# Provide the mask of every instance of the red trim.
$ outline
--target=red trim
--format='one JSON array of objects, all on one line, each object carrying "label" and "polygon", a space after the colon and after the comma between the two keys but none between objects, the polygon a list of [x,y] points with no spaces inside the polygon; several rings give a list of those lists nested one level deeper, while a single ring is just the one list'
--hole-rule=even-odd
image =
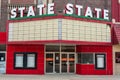
[{"label": "red trim", "polygon": [[82,41],[78,41],[64,40],[42,40],[38,41],[16,41],[8,42],[8,44],[40,44],[53,43],[61,43],[65,44],[63,43],[68,44],[75,44],[79,45],[77,44],[82,45],[113,45],[109,42],[94,42]]},{"label": "red trim", "polygon": [[49,16],[41,18],[33,18],[29,19],[17,20],[10,20],[8,21],[9,23],[22,22],[32,21],[41,20],[53,19],[57,19],[60,18],[65,19],[76,20],[90,22],[94,22],[106,24],[112,24],[112,22],[103,21],[97,20],[88,19],[80,18],[70,17],[72,16],[57,15],[59,16]]}]

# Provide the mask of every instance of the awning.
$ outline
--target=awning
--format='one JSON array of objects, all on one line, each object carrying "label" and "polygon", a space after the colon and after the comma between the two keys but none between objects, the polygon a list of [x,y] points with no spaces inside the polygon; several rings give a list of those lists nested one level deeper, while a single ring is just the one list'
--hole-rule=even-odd
[{"label": "awning", "polygon": [[116,24],[114,25],[113,34],[113,38],[112,36],[113,40],[113,44],[120,44],[120,24]]}]

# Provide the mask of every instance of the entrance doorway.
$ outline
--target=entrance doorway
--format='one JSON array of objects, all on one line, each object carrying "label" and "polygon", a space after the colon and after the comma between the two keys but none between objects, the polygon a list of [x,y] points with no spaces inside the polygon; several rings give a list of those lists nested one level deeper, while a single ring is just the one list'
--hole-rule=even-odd
[{"label": "entrance doorway", "polygon": [[46,53],[46,73],[74,73],[75,71],[75,53],[60,53],[62,54],[55,52],[57,53],[54,52],[52,53]]},{"label": "entrance doorway", "polygon": [[0,74],[6,73],[6,65],[5,67],[6,63],[5,58],[5,53],[7,52],[1,51],[0,52]]},{"label": "entrance doorway", "polygon": [[[66,51],[62,52],[63,51],[57,52],[49,52],[51,51],[47,52],[46,51],[45,58],[45,64],[46,62],[45,68],[45,72],[48,73],[75,73],[75,58],[76,60],[75,55],[75,51],[73,50],[69,50],[74,52],[64,52]],[[71,47],[66,47],[69,48]],[[62,50],[61,48],[60,50]]]}]

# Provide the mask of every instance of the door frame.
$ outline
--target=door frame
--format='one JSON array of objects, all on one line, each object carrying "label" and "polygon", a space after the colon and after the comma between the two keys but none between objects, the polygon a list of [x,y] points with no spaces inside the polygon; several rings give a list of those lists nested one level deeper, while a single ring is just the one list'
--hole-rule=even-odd
[{"label": "door frame", "polygon": [[7,56],[6,51],[0,51],[0,54],[3,53],[5,54],[5,74],[6,72],[6,66]]},{"label": "door frame", "polygon": [[[76,52],[45,52],[44,57],[44,73],[47,74],[55,74],[54,70],[55,72],[55,53],[59,53],[60,55],[60,68],[59,66],[60,73],[56,73],[59,74],[75,74],[76,72]],[[62,72],[64,73],[61,72],[62,66],[62,61],[61,60],[62,54],[67,54],[67,62],[70,62],[68,61],[69,55],[70,54],[74,54],[75,61],[74,62],[74,72],[72,73],[68,72],[68,69],[67,72]],[[46,70],[46,55],[47,53],[52,54],[53,54],[53,72],[51,73],[47,73]],[[68,68],[68,63],[67,65],[67,70]]]},{"label": "door frame", "polygon": [[[59,71],[63,74],[65,73],[66,74],[74,74],[76,73],[76,53],[74,52],[61,52],[61,54],[59,55],[66,54],[67,54],[67,64],[68,62],[67,67],[67,72],[63,72]],[[71,71],[71,73],[68,71],[69,63],[69,59],[68,61],[69,57],[69,54],[74,54],[74,59],[75,57],[74,64],[74,72],[72,73]],[[61,63],[60,65],[61,67],[62,70],[62,61],[60,61]]]}]

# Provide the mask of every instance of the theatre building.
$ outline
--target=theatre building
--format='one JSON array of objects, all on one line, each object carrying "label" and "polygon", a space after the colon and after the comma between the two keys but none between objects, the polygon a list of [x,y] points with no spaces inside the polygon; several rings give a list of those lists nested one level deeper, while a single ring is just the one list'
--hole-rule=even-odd
[{"label": "theatre building", "polygon": [[[57,13],[52,10],[54,5],[51,6],[52,8],[46,12],[46,14],[37,16],[33,14],[32,10],[30,6],[29,8],[30,10],[26,11],[27,15],[27,17],[23,16],[22,14],[17,16],[19,16],[19,18],[15,18],[15,8],[13,11],[12,19],[8,20],[6,28],[7,28],[7,45],[6,74],[58,74],[56,73],[63,74],[69,74],[90,75],[112,75],[113,73],[112,48],[112,28],[113,26],[111,20],[111,12],[108,6],[108,10],[107,10],[102,7],[96,5],[91,7],[85,7],[85,5],[83,5],[82,12],[81,16],[74,13],[74,10],[72,14],[72,2],[70,5],[66,5],[68,9],[66,9],[64,14],[59,11]],[[101,11],[104,11],[103,17],[102,17],[97,14],[96,13],[97,16],[91,14],[91,13],[95,7],[96,8],[98,13]],[[95,6],[99,7],[99,9],[98,10]],[[90,3],[86,5],[90,6]],[[99,14],[102,15],[102,12]],[[87,8],[86,12],[85,8]],[[84,15],[82,14],[87,13]]]}]

